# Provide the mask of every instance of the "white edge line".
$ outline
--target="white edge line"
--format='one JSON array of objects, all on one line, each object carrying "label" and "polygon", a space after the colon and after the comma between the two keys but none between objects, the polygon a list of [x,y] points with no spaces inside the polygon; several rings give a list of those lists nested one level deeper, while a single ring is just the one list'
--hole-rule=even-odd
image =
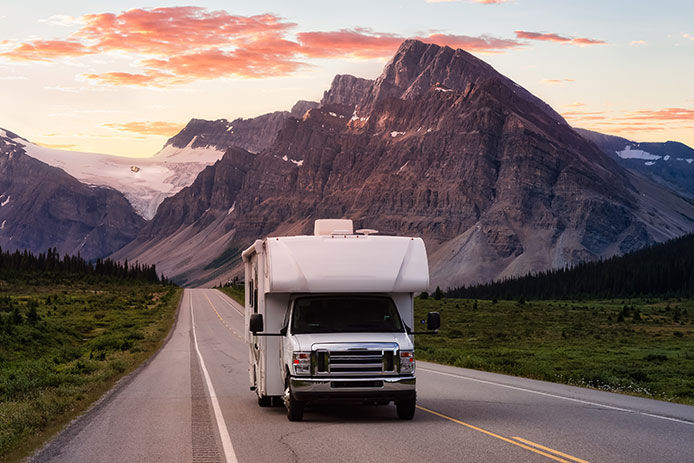
[{"label": "white edge line", "polygon": [[591,405],[603,408],[646,416],[666,420],[672,421],[689,425],[694,425],[694,422],[635,410],[612,406],[604,404],[548,393],[520,387],[503,384],[485,380],[478,379],[430,369],[419,367],[418,370],[425,371],[438,374],[467,380],[521,391],[569,401]]},{"label": "white edge line", "polygon": [[227,463],[237,463],[238,461],[232,445],[228,429],[224,420],[218,400],[213,386],[198,345],[195,329],[194,311],[192,301],[192,293],[189,289],[189,298],[192,328],[195,348],[203,371],[212,404],[225,457]]}]

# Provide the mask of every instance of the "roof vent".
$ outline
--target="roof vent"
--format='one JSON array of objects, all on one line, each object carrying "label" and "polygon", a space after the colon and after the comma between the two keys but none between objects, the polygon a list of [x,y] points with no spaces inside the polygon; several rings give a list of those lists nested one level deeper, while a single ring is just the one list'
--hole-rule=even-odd
[{"label": "roof vent", "polygon": [[314,221],[314,236],[328,236],[338,234],[349,235],[353,234],[353,221],[350,219],[322,219]]},{"label": "roof vent", "polygon": [[362,234],[366,236],[373,234],[377,234],[379,233],[378,230],[372,229],[360,229],[356,230],[356,233]]}]

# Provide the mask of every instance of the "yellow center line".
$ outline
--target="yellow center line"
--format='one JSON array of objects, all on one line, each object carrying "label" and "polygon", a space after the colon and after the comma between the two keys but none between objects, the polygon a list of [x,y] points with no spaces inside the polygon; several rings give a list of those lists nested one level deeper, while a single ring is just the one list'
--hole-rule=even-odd
[{"label": "yellow center line", "polygon": [[520,437],[512,437],[512,439],[517,440],[524,443],[540,449],[548,451],[560,456],[570,459],[578,463],[589,463],[587,461],[561,452],[522,438]]},{"label": "yellow center line", "polygon": [[[543,451],[510,439],[486,430],[448,416],[421,406],[417,405],[417,408],[421,410],[472,429],[503,441],[512,444],[530,451],[544,456],[552,460],[564,463],[573,463],[572,461],[563,459],[549,453]],[[579,460],[573,457],[569,457],[576,461],[582,461],[584,460]],[[549,451],[556,452],[556,451],[548,449]]]},{"label": "yellow center line", "polygon": [[221,316],[208,296],[205,293],[205,297],[212,308],[223,325],[233,334],[240,339],[242,339],[238,333],[227,324],[227,323]]}]

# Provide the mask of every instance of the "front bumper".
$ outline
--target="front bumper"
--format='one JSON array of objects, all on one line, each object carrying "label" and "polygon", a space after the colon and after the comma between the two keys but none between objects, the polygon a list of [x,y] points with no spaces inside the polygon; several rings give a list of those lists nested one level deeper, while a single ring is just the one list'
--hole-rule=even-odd
[{"label": "front bumper", "polygon": [[390,401],[405,400],[414,396],[416,379],[413,375],[403,377],[333,377],[329,378],[295,377],[290,377],[290,388],[295,399],[302,401],[327,400],[367,400]]}]

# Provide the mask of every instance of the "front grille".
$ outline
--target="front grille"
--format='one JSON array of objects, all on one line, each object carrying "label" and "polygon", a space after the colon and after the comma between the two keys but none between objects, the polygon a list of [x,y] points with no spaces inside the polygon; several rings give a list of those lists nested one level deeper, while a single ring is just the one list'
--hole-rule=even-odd
[{"label": "front grille", "polygon": [[391,343],[379,343],[377,344],[349,345],[334,344],[330,345],[314,346],[313,357],[313,371],[315,375],[347,376],[390,375],[397,374],[395,360],[397,356],[397,344]]},{"label": "front grille", "polygon": [[383,381],[331,381],[331,388],[383,388]]}]

